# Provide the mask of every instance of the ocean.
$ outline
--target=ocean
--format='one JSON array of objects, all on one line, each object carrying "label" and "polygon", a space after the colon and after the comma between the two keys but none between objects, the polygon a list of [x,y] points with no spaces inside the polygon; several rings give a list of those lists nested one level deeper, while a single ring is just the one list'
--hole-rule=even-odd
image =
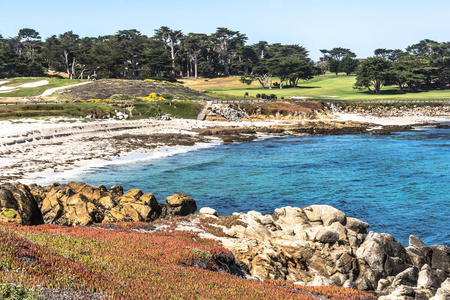
[{"label": "ocean", "polygon": [[79,181],[96,186],[102,184],[106,186],[122,185],[125,190],[136,188],[153,193],[159,202],[163,202],[167,196],[181,192],[195,199],[199,208],[206,206],[216,209],[220,215],[229,215],[235,212],[259,211],[264,214],[270,214],[277,208],[285,206],[302,207],[314,204],[327,204],[370,224],[369,230],[391,234],[406,247],[410,234],[420,237],[429,246],[437,244],[450,246],[450,129],[421,128],[420,130],[382,135],[356,135],[281,137],[264,138],[250,142],[221,145],[201,145],[192,147],[166,148],[152,154],[137,154],[73,172],[64,173],[55,178],[45,179],[50,183],[56,180],[60,182]]}]

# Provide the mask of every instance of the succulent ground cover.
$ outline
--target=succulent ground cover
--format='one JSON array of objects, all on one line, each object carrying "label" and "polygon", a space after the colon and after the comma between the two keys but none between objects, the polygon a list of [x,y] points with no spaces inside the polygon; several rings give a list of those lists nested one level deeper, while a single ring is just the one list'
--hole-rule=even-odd
[{"label": "succulent ground cover", "polygon": [[[167,231],[144,232],[151,224],[142,223],[107,225],[101,227],[68,227],[52,225],[26,226],[4,223],[0,226],[0,283],[19,285],[23,289],[38,289],[42,287],[56,289],[65,289],[86,290],[97,293],[111,299],[318,299],[311,294],[323,295],[330,299],[367,299],[368,295],[355,290],[332,287],[303,287],[276,281],[268,281],[260,282],[248,280],[229,274],[214,272],[214,265],[208,263],[214,256],[228,251],[211,240],[202,239],[192,233],[174,230],[177,222],[169,221]],[[197,260],[203,260],[209,269],[192,267]],[[224,222],[235,222],[231,219]]]}]

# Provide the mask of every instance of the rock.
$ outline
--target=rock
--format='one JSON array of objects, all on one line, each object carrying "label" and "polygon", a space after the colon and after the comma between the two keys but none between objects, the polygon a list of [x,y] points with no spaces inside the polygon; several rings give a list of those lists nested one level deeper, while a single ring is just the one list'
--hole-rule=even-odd
[{"label": "rock", "polygon": [[434,269],[439,269],[445,271],[446,273],[450,273],[450,248],[446,246],[440,245],[434,245],[431,250],[432,250],[432,256],[431,267]]},{"label": "rock", "polygon": [[308,207],[303,208],[302,210],[311,222],[322,222],[324,226],[328,226],[335,222],[338,222],[345,225],[346,217],[344,213],[328,205],[313,205]]},{"label": "rock", "polygon": [[429,247],[420,240],[420,238],[411,235],[409,239],[409,247],[406,248],[407,253],[410,258],[412,263],[418,268],[420,268],[425,264],[431,264],[431,248]]},{"label": "rock", "polygon": [[434,297],[430,298],[430,300],[450,300],[450,278],[447,278],[441,285],[441,286],[437,291]]},{"label": "rock", "polygon": [[366,230],[369,226],[369,224],[360,220],[351,217],[347,217],[345,226],[349,229],[358,233],[361,233],[366,234]]},{"label": "rock", "polygon": [[413,288],[408,286],[405,286],[401,285],[396,288],[391,294],[386,296],[382,296],[377,299],[381,300],[414,300],[414,297],[415,293]]},{"label": "rock", "polygon": [[188,197],[184,194],[180,193],[172,195],[166,198],[166,201],[168,205],[167,211],[169,216],[185,216],[194,213],[197,209],[196,203],[192,198]]},{"label": "rock", "polygon": [[417,285],[417,282],[419,273],[418,269],[414,267],[410,267],[402,272],[395,276],[395,278],[393,282],[393,285],[397,286],[402,285],[410,286],[412,287]]},{"label": "rock", "polygon": [[199,212],[201,214],[207,215],[218,216],[217,211],[214,209],[208,207],[204,207],[200,209]]},{"label": "rock", "polygon": [[417,286],[419,288],[427,289],[430,288],[439,288],[441,284],[442,283],[428,264],[425,264],[420,271],[418,275]]},{"label": "rock", "polygon": [[325,229],[323,230],[318,231],[315,237],[316,240],[322,243],[327,243],[332,244],[338,241],[339,239],[339,234],[335,232],[328,230]]},{"label": "rock", "polygon": [[0,185],[0,221],[5,222],[11,222],[24,225],[34,225],[43,224],[44,222],[42,215],[36,202],[28,187],[19,183],[9,183]]},{"label": "rock", "polygon": [[[54,183],[50,186],[42,187],[35,185],[30,185],[31,188],[20,184],[9,184],[0,186],[0,220],[25,224],[40,224],[47,223],[72,226],[80,225],[85,226],[102,222],[150,222],[161,216],[162,212],[168,217],[176,215],[185,215],[196,210],[196,205],[194,200],[182,194],[172,196],[169,200],[169,206],[158,204],[153,194],[149,193],[144,194],[140,189],[133,189],[124,194],[122,186],[113,186],[109,191],[102,184],[98,187],[93,187],[81,182],[71,182],[67,184]],[[39,205],[35,202],[35,197],[39,199]]]}]

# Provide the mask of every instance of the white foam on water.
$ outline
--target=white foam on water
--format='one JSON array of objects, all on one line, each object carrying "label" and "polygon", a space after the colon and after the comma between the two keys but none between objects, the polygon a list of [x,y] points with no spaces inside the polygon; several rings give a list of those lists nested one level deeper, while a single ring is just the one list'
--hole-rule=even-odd
[{"label": "white foam on water", "polygon": [[192,146],[165,146],[160,148],[155,151],[146,153],[134,153],[121,157],[114,157],[109,160],[98,161],[79,167],[69,170],[61,172],[41,173],[35,178],[19,180],[22,184],[28,184],[35,183],[39,185],[46,185],[54,182],[65,181],[66,178],[73,178],[82,173],[87,172],[93,172],[97,169],[112,165],[128,164],[143,161],[149,161],[156,160],[192,151],[196,151],[217,146],[222,144],[222,142],[212,142],[210,143],[198,143]]}]

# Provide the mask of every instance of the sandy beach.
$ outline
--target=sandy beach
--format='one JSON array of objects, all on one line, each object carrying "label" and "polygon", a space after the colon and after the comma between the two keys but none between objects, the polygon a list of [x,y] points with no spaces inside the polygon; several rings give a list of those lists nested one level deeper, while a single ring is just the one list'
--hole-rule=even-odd
[{"label": "sandy beach", "polygon": [[214,122],[191,120],[177,120],[163,121],[150,119],[135,121],[105,120],[95,120],[87,122],[79,119],[66,119],[58,118],[47,121],[31,119],[0,121],[0,167],[2,171],[0,175],[0,183],[20,180],[29,183],[34,179],[57,172],[61,172],[117,157],[120,157],[134,153],[145,153],[157,150],[164,146],[175,147],[185,145],[193,145],[198,142],[218,142],[214,137],[198,139],[193,129],[222,126],[266,126],[280,123],[279,121],[257,122]]},{"label": "sandy beach", "polygon": [[[173,147],[194,145],[200,143],[220,142],[216,137],[198,137],[198,133],[192,130],[201,128],[227,126],[247,127],[252,126],[268,126],[287,122],[277,120],[261,122],[218,122],[176,119],[168,121],[163,121],[150,119],[136,121],[98,120],[86,121],[82,119],[70,119],[56,118],[48,120],[25,119],[5,121],[0,121],[0,167],[3,171],[0,175],[0,183],[18,181],[29,183],[43,177],[107,160],[135,153],[147,153],[158,150],[165,146]],[[373,123],[381,125],[402,125],[446,122],[450,122],[450,117],[430,117],[412,116],[383,118],[347,113],[335,114],[334,121],[353,121]]]}]

